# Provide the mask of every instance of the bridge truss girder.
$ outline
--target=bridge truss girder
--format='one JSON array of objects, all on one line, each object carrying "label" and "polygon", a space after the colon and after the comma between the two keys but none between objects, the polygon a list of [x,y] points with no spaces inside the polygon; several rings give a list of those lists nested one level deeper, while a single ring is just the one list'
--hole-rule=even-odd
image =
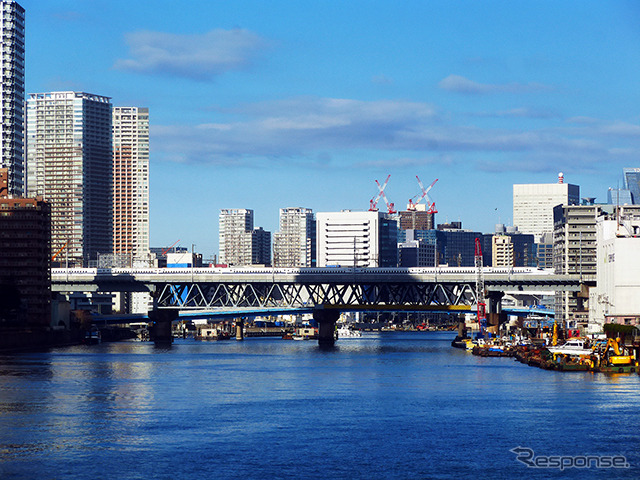
[{"label": "bridge truss girder", "polygon": [[310,307],[334,305],[353,306],[377,306],[402,307],[449,306],[472,305],[476,303],[475,285],[470,283],[309,283],[270,283],[264,282],[248,283],[186,283],[169,283],[158,285],[156,291],[156,299],[158,308],[202,309],[240,307],[268,308],[273,307]]}]

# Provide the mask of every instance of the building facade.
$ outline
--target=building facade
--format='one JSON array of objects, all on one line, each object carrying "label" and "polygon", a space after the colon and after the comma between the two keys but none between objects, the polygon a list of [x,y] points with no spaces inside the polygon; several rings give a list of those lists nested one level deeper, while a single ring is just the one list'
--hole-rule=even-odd
[{"label": "building facade", "polygon": [[399,211],[399,230],[406,230],[411,229],[414,230],[429,230],[435,228],[435,213],[427,212],[425,204],[419,204],[415,206],[415,210]]},{"label": "building facade", "polygon": [[511,267],[515,266],[514,245],[511,240],[511,237],[507,235],[493,235],[492,240],[492,267]]},{"label": "building facade", "polygon": [[21,198],[8,194],[10,175],[8,169],[0,169],[0,329],[8,329],[43,328],[48,327],[51,321],[50,301],[51,297],[50,258],[50,206],[40,198]]},{"label": "building facade", "polygon": [[114,107],[112,124],[113,142],[113,253],[126,255],[133,259],[148,258],[149,253],[149,108],[131,107]]},{"label": "building facade", "polygon": [[61,251],[61,261],[70,266],[87,266],[96,261],[98,254],[112,252],[112,182],[113,178],[112,133],[112,115],[110,98],[81,92],[49,92],[29,95],[27,102],[27,151],[26,155],[27,171],[27,191],[30,196],[41,196],[51,204],[52,218],[52,256]]},{"label": "building facade", "polygon": [[273,251],[274,256],[273,263],[275,267],[315,267],[315,219],[311,209],[298,207],[280,209],[279,218],[279,232],[274,234]]},{"label": "building facade", "polygon": [[25,9],[13,0],[0,0],[0,27],[2,38],[2,92],[0,96],[0,108],[2,115],[2,155],[0,161],[0,167],[8,170],[8,191],[10,195],[18,196],[23,195],[25,191],[24,178],[25,174],[24,161],[24,126],[25,74]]},{"label": "building facade", "polygon": [[553,208],[557,205],[577,205],[580,200],[580,186],[564,183],[563,175],[559,173],[559,181],[555,184],[513,184],[513,223],[521,233],[534,235],[535,242],[539,242],[544,233],[553,233],[554,226]]},{"label": "building facade", "polygon": [[221,209],[219,217],[219,263],[231,266],[266,265],[271,265],[271,233],[260,228],[254,228],[254,214],[252,209]]},{"label": "building facade", "polygon": [[410,229],[405,230],[406,240],[398,244],[398,256],[399,258],[398,265],[403,268],[418,267],[432,267],[436,266],[436,256],[435,245],[428,242],[421,238],[417,238],[415,234],[416,230]]},{"label": "building facade", "polygon": [[396,267],[398,262],[397,243],[397,221],[388,214],[374,211],[362,212],[345,211],[338,212],[327,212],[317,213],[317,267],[331,266],[352,267]]},{"label": "building facade", "polygon": [[597,260],[597,276],[596,287],[590,290],[589,307],[589,333],[602,333],[604,323],[616,323],[640,326],[640,254],[640,209],[633,210],[622,207],[619,216],[611,215],[598,218],[596,226]]}]

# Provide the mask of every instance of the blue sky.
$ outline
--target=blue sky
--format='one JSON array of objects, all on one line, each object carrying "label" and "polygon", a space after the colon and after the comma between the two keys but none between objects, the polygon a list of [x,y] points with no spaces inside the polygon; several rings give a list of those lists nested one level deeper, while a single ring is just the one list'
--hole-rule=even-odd
[{"label": "blue sky", "polygon": [[403,208],[419,191],[416,174],[426,185],[439,178],[429,195],[438,208],[437,222],[461,220],[464,227],[489,233],[497,222],[511,223],[513,183],[554,183],[562,170],[566,182],[581,185],[581,194],[605,202],[607,189],[619,186],[623,167],[640,167],[640,90],[636,85],[640,62],[640,3],[632,1],[292,1],[223,1],[20,0],[26,11],[26,92],[74,90],[109,96],[115,106],[149,106],[151,125],[151,246],[178,244],[212,255],[218,251],[218,213],[221,208],[253,208],[256,225],[277,232],[279,207],[302,206],[318,211],[366,210],[378,190],[374,182],[392,174],[385,192],[390,201]]}]

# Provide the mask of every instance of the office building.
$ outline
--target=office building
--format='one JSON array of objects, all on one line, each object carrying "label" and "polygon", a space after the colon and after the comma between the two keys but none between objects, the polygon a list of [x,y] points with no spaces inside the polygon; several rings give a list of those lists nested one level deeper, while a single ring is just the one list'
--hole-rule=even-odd
[{"label": "office building", "polygon": [[51,323],[50,301],[50,206],[40,198],[25,198],[9,195],[9,169],[0,169],[0,329],[46,328]]},{"label": "office building", "polygon": [[27,103],[27,155],[27,191],[30,196],[41,196],[51,204],[52,218],[52,255],[61,252],[60,261],[71,266],[88,266],[97,263],[98,254],[112,252],[112,184],[113,180],[112,133],[112,116],[110,98],[81,92],[51,92],[30,94]]},{"label": "office building", "polygon": [[24,178],[25,174],[24,161],[24,126],[25,74],[25,9],[13,0],[0,0],[1,9],[0,24],[2,39],[2,93],[0,97],[0,107],[2,114],[2,155],[0,159],[0,168],[7,168],[8,182],[8,195],[21,196],[25,191]]},{"label": "office building", "polygon": [[253,210],[247,209],[221,209],[219,217],[219,263],[231,266],[264,265],[270,265],[271,233],[253,226],[254,220]]},{"label": "office building", "polygon": [[545,233],[541,238],[540,242],[535,244],[536,254],[536,267],[543,269],[550,269],[554,268],[553,263],[553,234],[549,233]]},{"label": "office building", "polygon": [[631,199],[633,204],[640,204],[640,168],[623,168],[624,185],[625,189],[631,193]]},{"label": "office building", "polygon": [[403,268],[418,267],[432,267],[436,266],[436,256],[435,245],[428,243],[423,239],[416,236],[416,230],[406,229],[406,240],[398,244],[398,265]]},{"label": "office building", "polygon": [[315,267],[315,220],[312,210],[306,208],[296,207],[294,208],[284,208],[280,209],[279,218],[279,232],[274,234],[273,250],[274,256],[273,263],[275,267]]},{"label": "office building", "polygon": [[552,184],[513,184],[513,223],[521,233],[534,235],[535,242],[539,242],[544,233],[552,233],[554,229],[553,208],[557,205],[578,205],[580,197],[580,186],[564,183],[563,173],[559,173],[558,183]]},{"label": "office building", "polygon": [[331,266],[350,267],[396,267],[398,262],[397,243],[397,222],[391,215],[377,211],[355,212],[346,210],[339,212],[327,212],[317,213],[317,267]]},{"label": "office building", "polygon": [[417,204],[413,210],[399,211],[399,230],[405,230],[409,229],[416,230],[429,230],[435,228],[435,214],[426,210],[426,205],[422,204]]},{"label": "office building", "polygon": [[113,249],[113,253],[125,255],[132,259],[147,259],[149,254],[149,108],[131,107],[113,107]]}]

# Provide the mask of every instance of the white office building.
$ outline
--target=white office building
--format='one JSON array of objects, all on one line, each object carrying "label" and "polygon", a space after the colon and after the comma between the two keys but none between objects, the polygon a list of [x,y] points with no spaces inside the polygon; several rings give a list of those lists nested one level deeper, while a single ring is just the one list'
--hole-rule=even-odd
[{"label": "white office building", "polygon": [[553,233],[554,228],[553,209],[556,205],[578,205],[580,198],[580,186],[564,183],[563,173],[559,173],[558,183],[552,184],[513,184],[513,223],[522,234],[533,234],[535,242],[539,243],[545,233]]},{"label": "white office building", "polygon": [[113,173],[112,138],[112,115],[110,98],[82,92],[52,92],[30,94],[27,103],[26,121],[27,137],[26,145],[27,189],[29,197],[39,195],[51,203],[52,231],[52,255],[59,254],[58,260],[70,266],[87,266],[97,262],[98,254],[112,253],[112,195]]},{"label": "white office building", "polygon": [[317,243],[317,267],[331,266],[350,267],[396,267],[398,262],[397,235],[397,220],[390,215],[385,213],[372,211],[362,212],[354,212],[345,210],[340,212],[325,212],[317,213],[316,239]]},{"label": "white office building", "polygon": [[2,92],[0,96],[0,108],[2,115],[2,154],[0,160],[0,168],[8,168],[8,194],[21,197],[25,192],[24,143],[24,128],[25,72],[25,9],[13,0],[0,0],[0,25],[2,40]]},{"label": "white office building", "polygon": [[279,232],[274,234],[274,243],[273,250],[275,267],[310,267],[314,266],[315,254],[315,222],[314,215],[311,209],[299,207],[280,208],[279,219]]}]

